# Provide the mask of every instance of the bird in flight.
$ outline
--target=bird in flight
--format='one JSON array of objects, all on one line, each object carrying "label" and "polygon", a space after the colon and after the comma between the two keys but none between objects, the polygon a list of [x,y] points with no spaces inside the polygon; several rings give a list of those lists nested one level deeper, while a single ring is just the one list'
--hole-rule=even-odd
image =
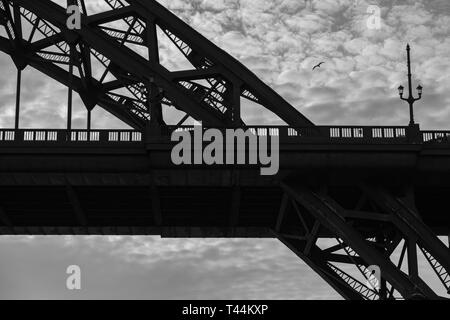
[{"label": "bird in flight", "polygon": [[320,68],[322,64],[326,63],[324,62],[320,62],[320,63],[314,66],[312,70],[315,70],[316,68]]}]

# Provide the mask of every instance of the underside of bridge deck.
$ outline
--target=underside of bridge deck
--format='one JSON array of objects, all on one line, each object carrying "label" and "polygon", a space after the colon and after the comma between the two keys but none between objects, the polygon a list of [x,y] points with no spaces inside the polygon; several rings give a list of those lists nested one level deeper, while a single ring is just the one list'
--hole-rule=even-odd
[{"label": "underside of bridge deck", "polygon": [[[422,211],[430,208],[424,204],[448,193],[450,189],[435,190],[432,194],[411,188],[387,188],[362,183],[358,186],[307,185],[296,179],[257,185],[233,179],[215,185],[201,186],[205,182],[197,181],[198,186],[173,185],[162,179],[154,179],[150,176],[90,175],[37,175],[33,178],[21,176],[2,176],[0,190],[0,234],[83,235],[160,235],[164,237],[257,237],[277,237],[301,258],[344,297],[352,299],[388,299],[401,296],[405,298],[439,298],[420,276],[418,265],[418,251],[422,254],[436,273],[447,291],[450,285],[448,248],[437,238],[437,234],[448,234],[448,215]],[[379,266],[382,273],[380,287],[374,287],[366,282],[370,279],[373,264]],[[346,266],[354,265],[360,273],[359,277],[350,275]]]}]

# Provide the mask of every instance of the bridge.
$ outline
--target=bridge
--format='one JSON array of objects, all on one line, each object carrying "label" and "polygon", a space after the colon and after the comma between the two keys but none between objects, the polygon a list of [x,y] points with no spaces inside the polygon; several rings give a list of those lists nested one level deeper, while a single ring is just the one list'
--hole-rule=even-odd
[{"label": "bridge", "polygon": [[[16,122],[14,128],[0,129],[0,234],[32,235],[160,235],[164,237],[250,237],[279,239],[346,299],[441,299],[420,272],[418,252],[427,260],[445,290],[450,293],[450,250],[438,237],[450,235],[448,195],[450,191],[450,131],[422,131],[417,123],[396,127],[376,126],[316,126],[239,62],[209,41],[155,1],[133,0],[104,0],[110,9],[89,15],[84,1],[67,1],[80,9],[80,29],[68,29],[66,9],[49,0],[0,0],[0,23],[4,31],[0,36],[0,50],[9,55],[17,68]],[[202,130],[213,128],[223,131],[228,128],[249,130],[253,135],[279,139],[279,172],[272,176],[260,176],[259,166],[248,164],[216,165],[175,165],[171,160],[171,152],[175,144],[170,137],[175,132],[193,132],[195,127],[183,125],[190,118],[203,122]],[[68,87],[67,129],[20,129],[21,71],[30,66]],[[159,62],[158,37],[161,32],[170,39],[192,66],[192,70],[170,71]],[[241,118],[242,99],[261,105],[285,122],[286,126],[248,126]],[[103,108],[129,126],[130,130],[98,130],[91,127],[91,112],[94,107]],[[80,96],[88,113],[86,130],[72,129],[72,103],[73,91]],[[172,106],[185,114],[176,124],[168,124],[161,111]],[[380,286],[371,286],[372,265],[381,269]],[[334,239],[336,244],[324,246],[324,239]],[[348,265],[355,267],[351,274]]]}]

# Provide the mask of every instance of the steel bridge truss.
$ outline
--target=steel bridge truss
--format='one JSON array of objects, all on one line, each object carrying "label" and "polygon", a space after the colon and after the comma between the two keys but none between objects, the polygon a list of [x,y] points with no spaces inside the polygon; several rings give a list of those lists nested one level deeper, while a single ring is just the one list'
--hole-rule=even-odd
[{"label": "steel bridge truss", "polygon": [[[84,0],[68,0],[66,5],[77,5],[81,13],[81,29],[69,30],[66,24],[69,16],[66,9],[49,0],[32,1],[28,0],[0,0],[0,22],[8,37],[0,37],[0,50],[10,55],[19,70],[31,66],[61,83],[79,94],[88,111],[98,105],[137,130],[143,131],[149,122],[164,126],[162,106],[172,106],[184,112],[185,116],[179,121],[180,125],[190,117],[211,126],[239,126],[243,124],[241,117],[241,98],[247,99],[273,112],[290,125],[301,126],[313,126],[313,124],[235,59],[217,47],[157,2],[152,0],[104,0],[109,10],[89,15]],[[158,34],[167,37],[192,66],[190,70],[170,71],[160,63]]]},{"label": "steel bridge truss", "polygon": [[[73,30],[67,28],[68,15],[65,8],[49,0],[0,0],[0,50],[11,56],[18,70],[15,139],[20,139],[19,118],[21,72],[28,65],[68,87],[68,119],[67,130],[71,130],[72,90],[78,93],[88,111],[88,129],[90,129],[90,112],[95,106],[99,106],[141,133],[158,132],[145,129],[166,126],[163,108],[174,107],[185,113],[177,125],[178,128],[190,117],[209,127],[230,127],[243,126],[241,108],[245,99],[257,104],[274,113],[291,127],[318,130],[311,122],[239,62],[212,43],[154,0],[103,0],[109,9],[90,15],[84,0],[68,0],[66,5],[77,5],[81,13],[81,28]],[[277,224],[274,230],[275,235],[301,258],[346,299],[438,298],[418,272],[418,251],[423,254],[447,291],[450,289],[450,251],[421,220],[411,201],[383,188],[361,185],[361,200],[352,208],[344,207],[334,196],[323,189],[316,190],[285,181],[282,185],[284,193]],[[191,66],[189,70],[171,71],[160,62],[161,35],[172,43]],[[371,268],[374,264],[381,269],[380,287],[370,286]],[[341,136],[375,137],[372,132],[354,128]],[[336,238],[336,245],[323,248],[322,239]],[[346,265],[356,266],[360,276],[351,276]],[[438,138],[429,132],[427,138]],[[406,255],[407,271],[403,266]]]},{"label": "steel bridge truss", "polygon": [[[287,182],[282,184],[284,194],[274,232],[277,238],[303,260],[340,294],[346,299],[365,300],[410,299],[437,299],[441,298],[427,285],[419,273],[418,251],[420,251],[436,274],[445,290],[450,294],[450,259],[449,250],[422,221],[414,206],[410,196],[400,197],[394,193],[380,187],[364,185],[360,187],[361,195],[354,208],[343,207],[325,188],[313,189]],[[382,278],[373,280],[372,266],[380,268]],[[351,275],[355,266],[359,277]],[[335,245],[330,245],[330,239],[336,239]]]}]

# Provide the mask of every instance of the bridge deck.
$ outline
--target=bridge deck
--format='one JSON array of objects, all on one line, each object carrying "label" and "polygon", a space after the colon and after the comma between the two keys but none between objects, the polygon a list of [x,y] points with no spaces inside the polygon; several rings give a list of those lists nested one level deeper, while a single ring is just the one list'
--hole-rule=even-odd
[{"label": "bridge deck", "polygon": [[[0,234],[156,234],[173,237],[272,237],[271,229],[276,223],[282,195],[278,182],[284,179],[295,179],[309,185],[326,184],[342,206],[351,208],[358,197],[357,185],[362,181],[372,181],[396,188],[407,182],[415,187],[416,204],[426,223],[438,233],[447,235],[450,230],[449,205],[446,200],[450,192],[450,146],[445,142],[446,132],[420,132],[421,141],[402,135],[399,128],[330,127],[322,128],[319,135],[299,135],[300,130],[290,128],[254,127],[256,134],[278,134],[280,138],[280,172],[275,176],[260,176],[258,167],[245,165],[223,166],[175,166],[169,161],[172,144],[169,138],[145,141],[139,132],[124,130],[75,130],[69,133],[64,130],[0,130]],[[360,128],[364,137],[355,136]]]}]

